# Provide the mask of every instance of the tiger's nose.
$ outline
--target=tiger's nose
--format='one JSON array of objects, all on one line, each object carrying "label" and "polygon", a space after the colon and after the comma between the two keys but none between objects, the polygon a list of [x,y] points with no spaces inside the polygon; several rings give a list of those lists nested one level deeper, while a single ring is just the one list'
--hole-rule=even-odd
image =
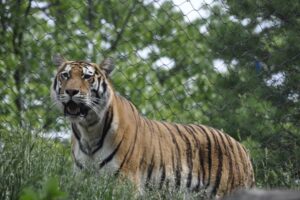
[{"label": "tiger's nose", "polygon": [[79,90],[73,89],[67,89],[66,92],[70,97],[74,96],[79,93]]}]

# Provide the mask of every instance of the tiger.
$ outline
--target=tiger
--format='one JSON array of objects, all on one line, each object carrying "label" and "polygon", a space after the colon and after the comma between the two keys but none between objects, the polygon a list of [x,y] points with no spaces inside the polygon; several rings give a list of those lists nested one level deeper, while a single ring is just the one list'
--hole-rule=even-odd
[{"label": "tiger", "polygon": [[105,58],[100,64],[84,61],[70,61],[60,56],[54,56],[53,62],[58,69],[51,86],[51,96],[56,105],[64,114],[70,123],[72,131],[71,142],[74,167],[79,171],[83,169],[104,170],[111,174],[126,176],[142,194],[147,185],[153,185],[158,188],[169,187],[197,192],[204,191],[212,197],[221,197],[239,188],[252,188],[255,184],[254,172],[249,153],[243,145],[230,136],[217,129],[204,125],[172,123],[164,121],[151,120],[140,114],[132,102],[123,97],[115,91],[111,82],[110,76],[115,67],[113,58]]}]

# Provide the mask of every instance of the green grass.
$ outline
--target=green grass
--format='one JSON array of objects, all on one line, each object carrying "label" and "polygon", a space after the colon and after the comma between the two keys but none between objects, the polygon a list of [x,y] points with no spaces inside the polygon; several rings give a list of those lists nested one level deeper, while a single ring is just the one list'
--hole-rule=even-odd
[{"label": "green grass", "polygon": [[132,199],[134,196],[133,187],[127,182],[121,183],[117,178],[104,175],[100,176],[86,172],[76,175],[73,172],[73,164],[70,155],[70,145],[48,139],[44,139],[29,131],[19,129],[13,132],[1,131],[1,143],[5,145],[0,151],[0,192],[0,200],[13,199],[20,199],[24,200],[35,199],[108,199]]}]

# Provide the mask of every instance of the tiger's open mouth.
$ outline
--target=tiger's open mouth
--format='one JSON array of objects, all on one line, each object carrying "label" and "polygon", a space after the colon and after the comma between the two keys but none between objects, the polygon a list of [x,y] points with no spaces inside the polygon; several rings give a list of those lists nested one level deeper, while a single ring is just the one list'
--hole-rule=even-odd
[{"label": "tiger's open mouth", "polygon": [[64,103],[64,114],[67,116],[75,117],[79,116],[84,117],[87,115],[90,108],[82,103],[75,103],[75,102],[71,100],[72,101],[70,101],[66,103]]}]

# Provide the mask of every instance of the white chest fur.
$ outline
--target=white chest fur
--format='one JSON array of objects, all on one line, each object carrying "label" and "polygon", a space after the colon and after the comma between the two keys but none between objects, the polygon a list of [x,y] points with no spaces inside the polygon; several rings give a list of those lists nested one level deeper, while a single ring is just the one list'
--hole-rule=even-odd
[{"label": "white chest fur", "polygon": [[117,125],[116,122],[112,122],[110,128],[104,138],[101,134],[99,137],[99,131],[102,130],[101,124],[94,127],[85,129],[84,127],[78,126],[76,130],[80,132],[80,137],[75,137],[75,134],[73,135],[74,139],[73,146],[73,150],[75,159],[75,163],[77,166],[77,168],[84,167],[82,168],[92,169],[97,171],[101,169],[101,170],[105,170],[112,173],[119,169],[118,163],[114,157],[108,162],[104,164],[105,160],[111,156],[116,149],[113,141],[115,137],[114,136]]}]

